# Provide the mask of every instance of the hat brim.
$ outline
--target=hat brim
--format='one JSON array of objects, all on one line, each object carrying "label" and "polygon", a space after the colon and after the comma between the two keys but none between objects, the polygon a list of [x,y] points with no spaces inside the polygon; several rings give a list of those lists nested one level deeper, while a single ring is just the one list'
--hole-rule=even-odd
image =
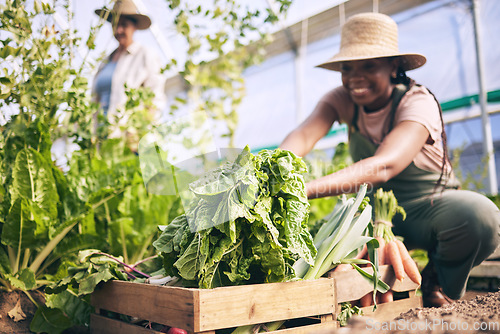
[{"label": "hat brim", "polygon": [[412,53],[396,53],[392,54],[382,54],[378,55],[376,54],[368,56],[350,56],[336,55],[326,62],[320,64],[315,66],[322,68],[335,71],[341,71],[341,63],[346,62],[360,60],[364,60],[382,58],[399,57],[401,60],[401,66],[403,70],[407,71],[412,70],[418,68],[422,66],[426,63],[426,57],[420,54]]},{"label": "hat brim", "polygon": [[[132,18],[136,23],[136,28],[139,30],[143,30],[148,29],[151,25],[151,20],[148,16],[141,14],[133,14],[121,13],[122,16]],[[98,16],[102,18],[106,18],[107,22],[113,23],[115,12],[111,11],[107,9],[96,9],[95,12]]]}]

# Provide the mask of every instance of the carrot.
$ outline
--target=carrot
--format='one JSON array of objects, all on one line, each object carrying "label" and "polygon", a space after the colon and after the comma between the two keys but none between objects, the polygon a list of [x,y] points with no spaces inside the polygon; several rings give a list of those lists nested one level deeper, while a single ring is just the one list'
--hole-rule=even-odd
[{"label": "carrot", "polygon": [[394,270],[395,275],[398,280],[403,281],[405,274],[404,267],[400,252],[397,243],[395,242],[396,238],[387,243],[385,247],[386,253],[385,255],[388,261],[388,264],[391,264]]},{"label": "carrot", "polygon": [[375,238],[378,240],[379,244],[379,248],[377,249],[378,255],[378,259],[379,265],[384,265],[385,263],[385,247],[386,243],[382,236],[379,236]]},{"label": "carrot", "polygon": [[358,253],[354,258],[356,259],[360,259],[364,258],[367,254],[367,246],[368,245],[364,244],[362,250],[359,252]]},{"label": "carrot", "polygon": [[391,302],[394,300],[393,296],[393,292],[394,291],[390,290],[389,291],[383,294],[381,294],[380,299],[380,303],[384,303]]},{"label": "carrot", "polygon": [[352,266],[349,264],[340,264],[336,266],[333,270],[337,272],[346,271],[352,269]]},{"label": "carrot", "polygon": [[371,292],[363,296],[360,300],[360,305],[361,307],[365,307],[373,305],[373,293]]},{"label": "carrot", "polygon": [[411,257],[406,247],[403,242],[397,239],[396,238],[395,243],[396,243],[400,253],[404,269],[404,270],[410,279],[414,282],[420,285],[422,279],[418,267],[415,262]]}]

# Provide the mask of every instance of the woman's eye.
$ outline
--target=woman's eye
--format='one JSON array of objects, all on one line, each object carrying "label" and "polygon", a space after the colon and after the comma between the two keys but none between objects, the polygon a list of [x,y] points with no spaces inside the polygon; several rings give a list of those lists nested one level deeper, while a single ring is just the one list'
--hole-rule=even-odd
[{"label": "woman's eye", "polygon": [[341,72],[345,73],[350,71],[351,69],[351,67],[346,65],[342,65],[341,68]]},{"label": "woman's eye", "polygon": [[375,64],[371,63],[368,63],[363,66],[364,70],[369,71],[374,70],[372,69],[376,68]]}]

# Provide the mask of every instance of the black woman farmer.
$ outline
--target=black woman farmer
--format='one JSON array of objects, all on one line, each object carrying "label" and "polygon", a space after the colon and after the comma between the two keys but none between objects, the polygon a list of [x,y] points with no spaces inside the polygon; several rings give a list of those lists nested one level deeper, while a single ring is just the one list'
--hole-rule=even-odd
[{"label": "black woman farmer", "polygon": [[353,16],[347,20],[342,29],[340,51],[328,61],[317,66],[330,70],[341,72],[342,85],[329,91],[320,99],[311,115],[287,136],[280,146],[301,156],[305,156],[336,122],[348,124],[349,132],[349,151],[355,163],[339,171],[314,180],[306,184],[308,198],[315,198],[355,192],[364,183],[380,188],[393,191],[399,203],[406,211],[407,217],[404,221],[396,215],[392,232],[403,237],[407,248],[427,249],[430,261],[422,273],[422,289],[424,306],[440,306],[463,296],[471,269],[492,254],[499,244],[500,213],[497,207],[486,197],[478,193],[459,189],[460,185],[455,178],[447,155],[446,138],[441,108],[433,94],[425,87],[414,82],[406,73],[425,64],[426,58],[419,54],[399,53],[397,24],[387,15],[375,13],[364,13]]}]

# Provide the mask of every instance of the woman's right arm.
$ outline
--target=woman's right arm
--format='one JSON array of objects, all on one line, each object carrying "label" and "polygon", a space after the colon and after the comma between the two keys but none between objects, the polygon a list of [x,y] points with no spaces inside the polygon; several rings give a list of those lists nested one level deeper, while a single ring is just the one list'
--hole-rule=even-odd
[{"label": "woman's right arm", "polygon": [[317,142],[327,134],[334,122],[338,120],[336,116],[337,114],[332,106],[322,101],[320,101],[314,110],[300,125],[287,135],[279,147],[282,149],[291,151],[297,155],[302,157],[309,153],[314,147]]}]

